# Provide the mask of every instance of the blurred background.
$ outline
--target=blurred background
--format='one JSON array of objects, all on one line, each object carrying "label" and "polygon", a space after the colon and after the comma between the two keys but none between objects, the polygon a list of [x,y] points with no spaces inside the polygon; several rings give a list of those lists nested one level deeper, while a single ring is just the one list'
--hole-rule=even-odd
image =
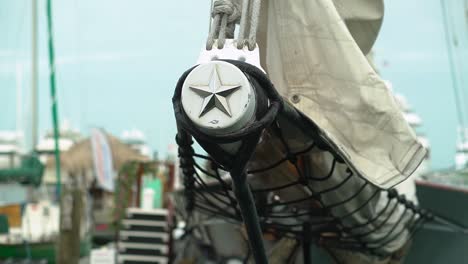
[{"label": "blurred background", "polygon": [[[70,125],[86,135],[91,127],[103,127],[110,132],[119,135],[125,130],[136,128],[144,133],[150,146],[164,157],[167,153],[169,144],[174,144],[175,124],[172,112],[171,99],[174,86],[181,73],[195,62],[208,30],[209,1],[162,1],[140,0],[136,3],[122,0],[66,0],[54,2],[53,6],[59,112],[61,122],[67,119]],[[457,121],[452,80],[440,2],[436,0],[386,1],[386,12],[382,29],[374,49],[376,65],[382,77],[392,82],[394,90],[403,94],[424,122],[422,129],[431,143],[433,168],[446,168],[454,165],[457,131]],[[0,117],[0,130],[30,131],[31,107],[31,0],[0,1],[0,88],[0,97],[2,101],[2,113]],[[50,111],[45,1],[38,1],[38,44],[39,60],[38,95],[39,137],[52,127]],[[466,85],[466,66],[468,33],[463,1],[447,1],[447,7],[450,14],[450,33],[457,42],[456,55],[459,64],[457,77],[461,85]],[[26,136],[26,144],[31,144],[30,137]]]},{"label": "blurred background", "polygon": [[[57,178],[54,163],[47,160],[54,152],[52,111],[46,0],[0,0],[0,155],[0,169],[8,169],[0,172],[0,253],[0,257],[20,258],[32,253],[54,260],[53,250],[56,236],[64,235],[59,231],[59,200],[68,194],[76,200],[83,200],[81,215],[84,220],[78,226],[87,226],[74,235],[84,256],[93,248],[115,240],[115,214],[135,215],[142,211],[125,211],[129,206],[163,210],[160,214],[166,217],[169,205],[166,195],[178,186],[175,136],[176,130],[171,98],[177,81],[183,72],[195,64],[207,36],[211,0],[181,0],[177,1],[145,0],[67,0],[53,1],[52,9],[58,115],[64,179]],[[392,0],[385,2],[385,15],[383,24],[372,54],[375,68],[396,94],[407,119],[430,152],[417,176],[418,199],[424,207],[450,216],[468,226],[468,212],[461,201],[468,201],[468,142],[463,142],[464,129],[468,128],[468,0]],[[467,245],[466,236],[438,228],[426,228],[414,241],[426,241],[415,246],[409,259],[442,264],[450,255],[456,261],[467,254],[460,245]],[[90,151],[106,130],[108,144],[116,173],[98,174],[95,154]],[[443,237],[448,245],[443,257],[436,259],[424,254],[428,249],[437,247],[437,237]],[[41,171],[38,182],[34,173],[26,180],[10,177],[18,172],[9,169],[32,167]],[[44,167],[21,161],[18,156],[37,150]],[[75,189],[59,191],[64,181],[69,181],[82,192],[74,197]],[[106,180],[107,176],[115,179],[115,186],[128,187],[124,194]],[[77,171],[84,180],[84,187],[73,181]],[[36,246],[23,248],[23,237]],[[49,229],[43,227],[50,217],[55,225]],[[36,248],[37,242],[48,243],[48,248]],[[37,207],[46,208],[40,216],[34,214]],[[31,227],[28,219],[43,219]],[[38,230],[43,233],[31,233],[31,228]]]}]

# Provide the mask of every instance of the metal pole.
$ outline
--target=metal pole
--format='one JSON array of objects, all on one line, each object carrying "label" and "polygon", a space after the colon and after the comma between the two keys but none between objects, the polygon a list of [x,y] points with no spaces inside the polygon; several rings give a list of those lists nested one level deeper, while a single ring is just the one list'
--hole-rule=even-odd
[{"label": "metal pole", "polygon": [[241,213],[246,229],[248,237],[251,250],[255,260],[256,264],[267,264],[268,262],[263,242],[263,237],[252,193],[248,184],[246,181],[246,176],[244,172],[242,175],[231,175],[233,182],[234,192],[240,208]]},{"label": "metal pole", "polygon": [[[22,90],[23,82],[22,84],[23,78],[23,69],[21,64],[17,62],[16,67],[16,95],[17,99],[16,104],[17,102],[16,109],[16,131],[19,140],[19,135],[22,135],[22,106],[23,108],[22,99]],[[18,139],[18,144],[21,150],[24,146],[23,144],[23,140],[19,141]]]},{"label": "metal pole", "polygon": [[303,252],[304,264],[310,264],[312,263],[311,256],[311,249],[310,228],[310,224],[306,222],[303,226]]},{"label": "metal pole", "polygon": [[85,204],[83,198],[84,196],[81,183],[79,180],[80,175],[71,175],[71,183],[64,185],[64,188],[60,205],[61,208],[60,213],[60,230],[58,242],[58,249],[56,253],[56,263],[78,264],[80,257],[80,231],[82,227],[81,222],[82,216],[84,213]]},{"label": "metal pole", "polygon": [[50,85],[51,97],[52,115],[53,123],[54,139],[55,147],[56,181],[57,179],[56,189],[57,197],[60,198],[61,188],[61,177],[60,158],[59,139],[58,116],[58,110],[56,92],[55,68],[54,57],[53,34],[52,19],[51,0],[47,0],[47,15],[48,37],[49,63],[50,73]]},{"label": "metal pole", "polygon": [[32,115],[31,134],[31,138],[32,150],[34,151],[37,146],[38,134],[38,49],[37,38],[38,40],[37,11],[37,0],[32,0],[32,36],[31,34],[32,42],[32,47],[31,54],[32,58],[31,71],[31,111]]}]

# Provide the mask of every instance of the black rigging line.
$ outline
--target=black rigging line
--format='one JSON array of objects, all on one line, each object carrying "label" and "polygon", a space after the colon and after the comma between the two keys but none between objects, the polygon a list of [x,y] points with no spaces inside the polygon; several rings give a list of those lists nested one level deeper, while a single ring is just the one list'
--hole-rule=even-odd
[{"label": "black rigging line", "polygon": [[[465,71],[463,54],[461,44],[462,46],[461,38],[458,36],[459,34],[454,20],[460,16],[458,14],[454,15],[452,11],[453,8],[450,8],[450,3],[448,6],[448,18],[450,23],[450,27],[452,30],[452,35],[455,53],[454,56],[456,62],[456,66],[458,69],[458,76],[460,80],[460,93],[461,107],[464,114],[467,119],[468,117],[468,106],[466,101],[468,97],[466,93],[466,83],[464,71]],[[466,119],[464,121],[467,122],[468,120]],[[459,11],[458,7],[456,11]],[[455,2],[451,2],[452,4]]]},{"label": "black rigging line", "polygon": [[[442,9],[442,14],[445,38],[450,68],[451,75],[452,85],[454,92],[455,105],[459,124],[464,128],[466,127],[465,120],[465,113],[463,109],[463,104],[462,93],[461,93],[457,76],[457,71],[456,66],[454,60],[454,54],[451,40],[450,39],[451,37],[449,24],[448,19],[448,12],[445,0],[440,0],[441,5]],[[462,140],[465,141],[464,136],[462,132]]]},{"label": "black rigging line", "polygon": [[352,211],[344,215],[337,217],[342,220],[358,212],[371,202],[377,195],[381,193],[381,191],[380,190],[376,190],[369,198],[365,200],[362,204]]},{"label": "black rigging line", "polygon": [[[391,203],[393,198],[389,198],[384,208],[379,212],[372,218],[368,219],[369,220],[363,223],[350,226],[344,226],[345,231],[346,231],[363,227],[371,224],[374,222],[384,214]],[[348,217],[347,215],[339,217],[342,219]]]}]

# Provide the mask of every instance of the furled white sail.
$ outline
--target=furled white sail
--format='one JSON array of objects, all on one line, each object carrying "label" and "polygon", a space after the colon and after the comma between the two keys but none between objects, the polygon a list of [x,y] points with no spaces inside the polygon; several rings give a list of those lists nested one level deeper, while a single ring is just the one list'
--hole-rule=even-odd
[{"label": "furled white sail", "polygon": [[350,1],[335,0],[297,1],[270,0],[262,2],[262,19],[259,30],[259,43],[264,67],[279,92],[320,127],[329,139],[345,157],[357,173],[379,187],[387,188],[393,186],[407,178],[418,166],[426,155],[426,151],[406,122],[391,93],[383,81],[370,66],[363,52],[368,52],[376,38],[383,15],[383,1],[356,0]]}]

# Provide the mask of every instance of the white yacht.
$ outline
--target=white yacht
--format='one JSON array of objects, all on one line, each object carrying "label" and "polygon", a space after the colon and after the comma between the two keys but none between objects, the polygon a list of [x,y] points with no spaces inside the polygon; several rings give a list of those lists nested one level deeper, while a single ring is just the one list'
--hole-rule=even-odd
[{"label": "white yacht", "polygon": [[134,128],[135,129],[126,130],[122,132],[121,136],[121,140],[125,143],[129,145],[134,149],[137,150],[140,154],[149,157],[153,156],[152,155],[152,151],[150,147],[148,145],[146,141],[146,137],[142,131]]}]

